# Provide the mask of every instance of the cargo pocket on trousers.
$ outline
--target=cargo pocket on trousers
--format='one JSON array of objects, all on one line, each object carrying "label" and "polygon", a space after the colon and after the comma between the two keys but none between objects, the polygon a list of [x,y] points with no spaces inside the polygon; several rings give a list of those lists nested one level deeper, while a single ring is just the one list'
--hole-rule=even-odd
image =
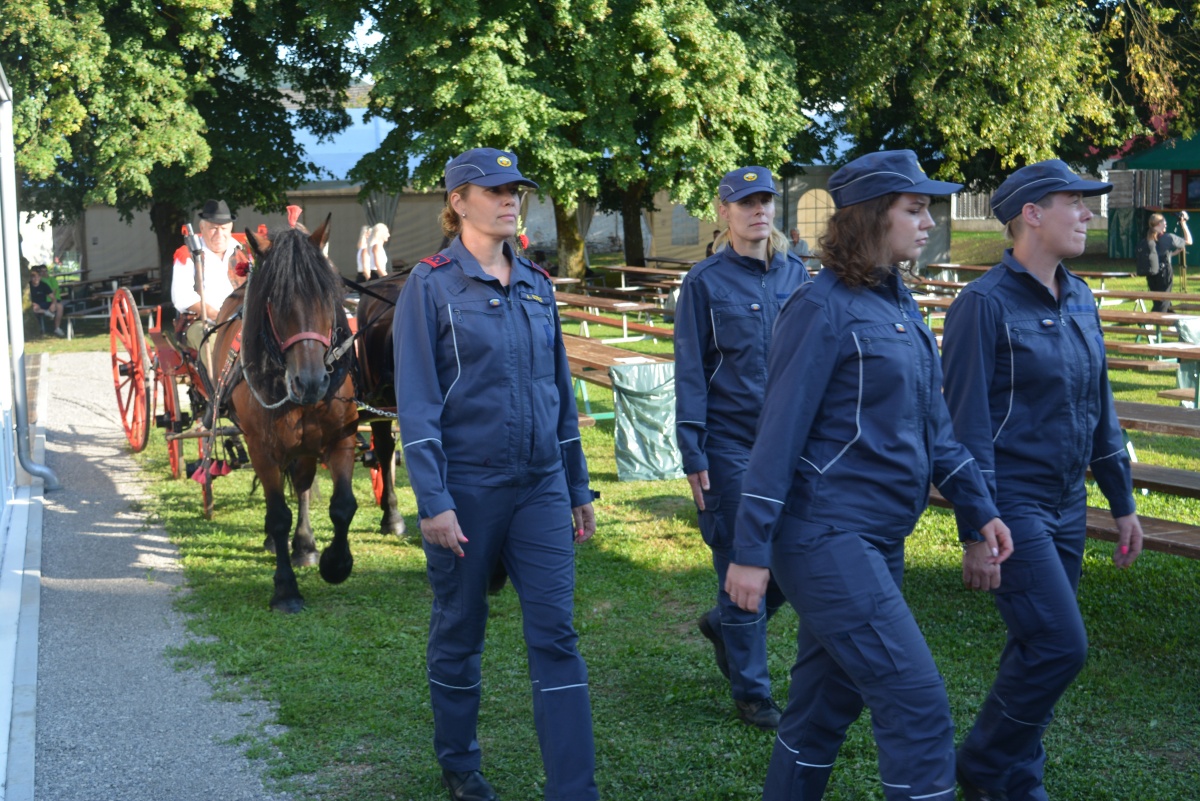
[{"label": "cargo pocket on trousers", "polygon": [[455,613],[459,611],[461,595],[459,591],[461,582],[456,563],[457,557],[452,550],[423,541],[423,546],[427,563],[427,573],[437,606],[445,612]]}]

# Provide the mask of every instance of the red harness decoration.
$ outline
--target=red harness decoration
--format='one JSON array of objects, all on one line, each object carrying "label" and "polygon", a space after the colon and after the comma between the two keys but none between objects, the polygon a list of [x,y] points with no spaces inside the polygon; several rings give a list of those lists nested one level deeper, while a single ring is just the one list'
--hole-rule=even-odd
[{"label": "red harness decoration", "polygon": [[316,332],[306,331],[295,334],[285,341],[280,337],[273,319],[271,301],[267,300],[267,314],[273,334],[280,349],[281,353],[285,353],[292,346],[303,340],[314,340],[322,343],[327,350],[331,344],[332,326],[329,335],[323,335]]}]

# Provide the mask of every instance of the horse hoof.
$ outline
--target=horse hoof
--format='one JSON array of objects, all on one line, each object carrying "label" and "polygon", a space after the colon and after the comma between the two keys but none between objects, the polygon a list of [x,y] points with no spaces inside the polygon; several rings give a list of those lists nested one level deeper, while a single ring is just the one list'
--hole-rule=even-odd
[{"label": "horse hoof", "polygon": [[334,554],[327,548],[321,555],[319,567],[322,578],[329,584],[339,584],[345,581],[352,573],[353,558],[348,553],[344,558]]},{"label": "horse hoof", "polygon": [[382,521],[380,529],[380,533],[385,534],[391,534],[398,537],[402,537],[407,533],[406,525],[402,517],[398,516],[396,520],[390,522],[386,520]]},{"label": "horse hoof", "polygon": [[316,551],[303,551],[301,552],[294,552],[291,557],[291,563],[294,568],[310,567],[318,564],[318,555]]},{"label": "horse hoof", "polygon": [[295,614],[304,610],[305,604],[302,598],[297,597],[292,598],[272,599],[270,606],[272,611],[284,614]]},{"label": "horse hoof", "polygon": [[271,554],[276,554],[276,549],[275,544],[273,538],[269,535],[267,535],[264,540],[263,546],[266,551]]}]

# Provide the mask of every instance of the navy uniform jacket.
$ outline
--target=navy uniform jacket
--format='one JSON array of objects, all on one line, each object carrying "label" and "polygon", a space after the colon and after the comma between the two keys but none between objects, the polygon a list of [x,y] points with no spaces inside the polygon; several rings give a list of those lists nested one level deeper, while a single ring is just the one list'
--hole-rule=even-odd
[{"label": "navy uniform jacket", "polygon": [[775,321],[784,302],[799,285],[810,280],[801,259],[787,252],[775,254],[769,267],[762,260],[741,256],[728,247],[691,268],[683,282],[675,312],[676,428],[685,473],[692,474],[708,469],[706,446],[710,437],[749,450],[753,443],[755,427],[761,411],[767,376],[767,360]]},{"label": "navy uniform jacket", "polygon": [[410,481],[416,494],[420,518],[427,518],[456,507],[447,488],[448,473],[456,482],[492,486],[517,485],[565,468],[572,507],[592,502],[570,374],[551,284],[543,270],[504,247],[513,265],[508,290],[485,272],[457,238],[446,250],[416,265],[397,301],[394,321],[395,377],[398,418]]},{"label": "navy uniform jacket", "polygon": [[[949,311],[944,330],[945,394],[957,436],[977,458],[1000,509],[1010,509],[1014,503],[1039,503],[1055,508],[1082,493],[1089,463],[1115,517],[1133,513],[1130,460],[1125,448],[1108,379],[1105,349],[1095,301],[1086,283],[1059,265],[1056,276],[1060,290],[1059,300],[1014,258],[1010,248],[1001,263],[963,289]],[[960,519],[960,532],[966,532],[971,524]]]},{"label": "navy uniform jacket", "polygon": [[909,534],[926,507],[931,480],[977,528],[998,515],[973,457],[952,435],[950,418],[941,393],[942,376],[935,340],[921,320],[920,311],[895,272],[879,287],[850,289],[827,266],[814,281],[801,286],[786,303],[775,326],[778,345],[770,352],[767,394],[747,472],[736,527],[734,562],[741,565],[769,566],[771,545],[782,512],[843,531],[868,532],[901,538]]}]

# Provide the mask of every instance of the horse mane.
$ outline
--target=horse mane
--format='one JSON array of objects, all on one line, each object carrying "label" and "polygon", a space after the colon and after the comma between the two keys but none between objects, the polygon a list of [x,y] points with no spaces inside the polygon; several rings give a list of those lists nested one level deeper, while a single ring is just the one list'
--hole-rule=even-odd
[{"label": "horse mane", "polygon": [[298,308],[312,309],[323,303],[334,326],[334,337],[338,340],[350,335],[342,302],[344,291],[340,276],[309,236],[299,230],[288,228],[271,234],[270,245],[261,255],[247,283],[243,316],[242,360],[247,373],[258,389],[273,399],[286,395],[283,377],[283,358],[267,315],[267,303],[271,304],[276,326],[282,326],[290,310]]}]

